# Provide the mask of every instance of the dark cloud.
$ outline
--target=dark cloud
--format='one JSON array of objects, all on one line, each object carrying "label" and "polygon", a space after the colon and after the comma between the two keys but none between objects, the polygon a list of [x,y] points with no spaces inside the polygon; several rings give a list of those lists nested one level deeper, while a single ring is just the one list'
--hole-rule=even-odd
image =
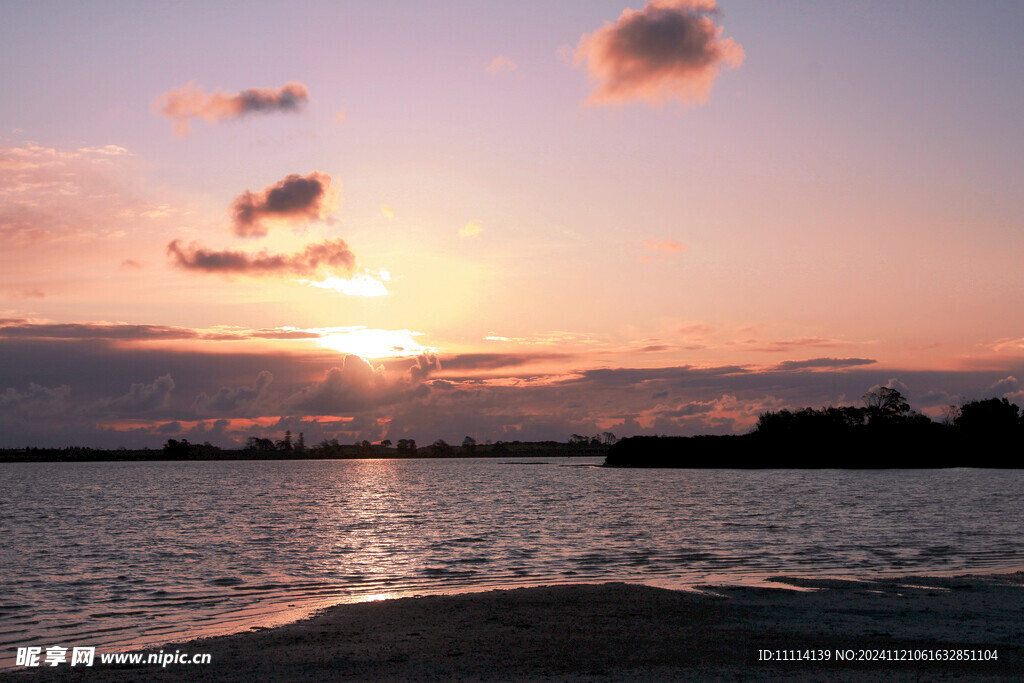
[{"label": "dark cloud", "polygon": [[178,421],[172,421],[159,425],[155,431],[160,434],[175,435],[182,433],[183,429],[182,423]]},{"label": "dark cloud", "polygon": [[308,92],[305,86],[300,83],[292,82],[279,89],[250,89],[243,91],[236,96],[239,103],[238,107],[242,113],[276,111],[288,111],[296,109],[308,99]]},{"label": "dark cloud", "polygon": [[1016,397],[1024,388],[1024,383],[1013,376],[1008,376],[996,382],[988,389],[986,397],[999,398],[1008,397]]},{"label": "dark cloud", "polygon": [[790,371],[825,368],[834,369],[861,366],[874,364],[878,362],[872,359],[852,358],[817,358],[799,361],[785,361],[777,365],[776,369],[782,371]]},{"label": "dark cloud", "polygon": [[739,66],[744,58],[744,50],[730,38],[721,38],[722,29],[711,20],[717,8],[714,0],[653,0],[641,10],[626,9],[615,23],[607,23],[595,32],[582,38],[575,52],[577,65],[585,62],[590,75],[598,85],[588,100],[592,103],[619,103],[638,100],[658,104],[673,98],[687,104],[706,102],[714,80],[725,65]]},{"label": "dark cloud", "polygon": [[301,411],[307,414],[320,415],[346,415],[375,407],[388,405],[427,395],[430,389],[423,382],[433,368],[439,367],[437,359],[431,355],[421,355],[408,369],[404,377],[398,380],[389,379],[383,366],[375,367],[359,356],[348,355],[341,367],[330,367],[322,381],[304,388],[287,399],[283,404],[286,411]]},{"label": "dark cloud", "polygon": [[180,136],[187,136],[191,131],[190,118],[200,118],[213,122],[237,118],[249,113],[296,112],[308,99],[308,89],[300,82],[291,82],[279,89],[249,89],[233,95],[226,94],[218,90],[208,94],[190,82],[184,87],[172,90],[158,97],[154,103],[154,108],[164,115],[174,120],[174,132]]},{"label": "dark cloud", "polygon": [[0,319],[0,338],[85,340],[89,339],[127,341],[178,340],[233,341],[254,339],[293,340],[322,338],[323,334],[319,332],[295,329],[275,329],[206,331],[170,326],[97,323],[37,323],[22,319]]},{"label": "dark cloud", "polygon": [[191,329],[151,325],[140,325],[89,323],[37,324],[24,321],[15,321],[12,325],[0,320],[0,337],[9,338],[58,339],[97,339],[144,340],[193,339],[201,337],[196,331]]},{"label": "dark cloud", "polygon": [[54,417],[64,413],[67,401],[71,392],[70,387],[64,385],[53,388],[49,388],[30,382],[26,391],[20,392],[13,388],[8,388],[0,394],[0,425],[5,418],[11,420],[36,420]]},{"label": "dark cloud", "polygon": [[355,256],[343,239],[339,238],[309,245],[301,252],[288,255],[270,254],[264,250],[254,254],[229,249],[220,251],[209,250],[192,243],[185,247],[176,239],[168,245],[168,252],[177,266],[188,270],[229,275],[243,275],[251,277],[295,277],[312,278],[322,275],[348,276],[354,269]]},{"label": "dark cloud", "polygon": [[419,354],[414,364],[409,367],[407,371],[407,377],[408,381],[414,384],[421,382],[426,379],[431,372],[441,369],[441,364],[438,358],[433,354]]},{"label": "dark cloud", "polygon": [[250,237],[266,235],[268,222],[280,222],[295,225],[318,219],[325,219],[334,208],[333,195],[331,191],[331,176],[315,170],[306,176],[291,174],[279,182],[257,193],[248,190],[234,200],[231,209],[235,234]]},{"label": "dark cloud", "polygon": [[273,375],[266,370],[260,372],[252,386],[242,386],[234,388],[222,387],[210,397],[205,393],[200,393],[193,405],[195,412],[202,415],[213,414],[217,415],[232,414],[253,408],[256,401],[265,395],[267,388],[273,380]]},{"label": "dark cloud", "polygon": [[175,387],[175,383],[172,377],[168,374],[159,377],[150,384],[138,383],[133,383],[126,394],[112,399],[104,399],[85,406],[81,410],[82,414],[118,417],[135,416],[149,414],[168,408],[170,404],[171,393]]},{"label": "dark cloud", "polygon": [[749,369],[742,366],[723,366],[707,368],[699,368],[692,366],[671,366],[658,368],[600,368],[583,371],[578,377],[562,380],[562,384],[593,384],[607,387],[622,386],[641,386],[647,383],[658,382],[669,382],[684,386],[688,384],[716,381],[722,378],[730,378],[731,382],[738,378],[753,374]]},{"label": "dark cloud", "polygon": [[337,352],[315,349],[303,351],[244,350],[232,349],[229,353],[217,346],[200,349],[191,346],[183,349],[137,345],[126,348],[117,340],[93,339],[0,339],[0,392],[7,387],[22,387],[32,383],[44,386],[69,385],[80,402],[92,402],[123,394],[127,383],[170,374],[175,379],[176,419],[194,420],[193,401],[201,392],[213,397],[221,388],[248,385],[264,370],[275,376],[273,386],[283,392],[293,393],[304,386],[309,373],[328,368],[339,361]]}]

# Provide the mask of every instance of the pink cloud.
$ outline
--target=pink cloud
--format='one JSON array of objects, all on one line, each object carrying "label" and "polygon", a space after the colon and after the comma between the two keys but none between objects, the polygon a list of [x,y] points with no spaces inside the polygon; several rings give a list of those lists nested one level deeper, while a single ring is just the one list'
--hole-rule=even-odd
[{"label": "pink cloud", "polygon": [[753,351],[764,352],[787,352],[794,349],[812,347],[839,347],[850,343],[837,339],[813,337],[796,338],[768,341],[764,341],[753,339],[744,341]]},{"label": "pink cloud", "polygon": [[615,23],[608,23],[593,33],[583,36],[575,52],[576,64],[585,62],[591,77],[598,84],[587,101],[593,104],[618,104],[631,101],[644,101],[658,106],[673,98],[687,105],[706,102],[714,81],[724,65],[735,67],[742,63],[746,53],[732,38],[721,38],[722,29],[710,18],[716,11],[715,0],[653,0],[641,10],[626,9]]},{"label": "pink cloud", "polygon": [[190,82],[184,87],[172,90],[158,97],[153,106],[162,114],[174,120],[175,135],[186,136],[191,132],[190,118],[200,118],[213,122],[237,118],[247,113],[260,112],[283,112],[296,111],[308,98],[307,88],[300,82],[291,82],[278,89],[249,89],[232,95],[223,93],[220,89],[208,94]]},{"label": "pink cloud", "polygon": [[[172,212],[165,207],[145,201],[140,195],[140,184],[131,154],[123,148],[112,145],[91,148],[65,149],[49,148],[30,142],[20,146],[0,147],[0,238],[7,248],[58,241],[95,242],[102,239],[114,239],[140,229],[142,224],[163,218]],[[0,271],[5,266],[0,255]]]}]

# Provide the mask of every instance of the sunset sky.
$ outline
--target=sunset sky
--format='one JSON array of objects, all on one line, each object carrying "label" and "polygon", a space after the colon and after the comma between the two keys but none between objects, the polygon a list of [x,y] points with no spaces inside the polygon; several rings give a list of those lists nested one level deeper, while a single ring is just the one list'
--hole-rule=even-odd
[{"label": "sunset sky", "polygon": [[1024,6],[1019,2],[777,2],[730,0],[483,2],[397,1],[386,3],[6,2],[0,25],[0,446],[159,446],[170,437],[230,446],[248,437],[304,432],[306,442],[392,439],[566,440],[570,434],[723,433],[748,431],[762,410],[853,403],[875,385],[895,386],[929,416],[965,399],[1003,397],[1024,404]]}]

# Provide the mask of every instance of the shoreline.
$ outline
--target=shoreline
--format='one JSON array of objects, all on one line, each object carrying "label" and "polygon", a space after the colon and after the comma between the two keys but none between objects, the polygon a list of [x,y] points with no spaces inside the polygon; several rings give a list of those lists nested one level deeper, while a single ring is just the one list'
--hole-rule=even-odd
[{"label": "shoreline", "polygon": [[[620,583],[558,585],[405,598],[336,605],[303,620],[277,627],[163,646],[164,652],[209,653],[213,661],[206,665],[142,665],[85,669],[78,667],[16,668],[13,673],[22,680],[63,680],[84,675],[89,680],[267,680],[310,680],[324,677],[383,680],[463,679],[476,680],[734,680],[738,677],[814,680],[829,677],[857,680],[907,680],[1018,679],[1024,672],[1024,573],[944,576],[909,576],[868,580],[777,578],[778,588],[706,584],[694,592]],[[980,658],[975,661],[837,661],[836,656],[847,651],[889,654],[890,659],[921,651]],[[810,653],[818,658],[783,661],[789,651]],[[768,662],[763,650],[777,653]],[[982,661],[992,651],[999,659]]]}]

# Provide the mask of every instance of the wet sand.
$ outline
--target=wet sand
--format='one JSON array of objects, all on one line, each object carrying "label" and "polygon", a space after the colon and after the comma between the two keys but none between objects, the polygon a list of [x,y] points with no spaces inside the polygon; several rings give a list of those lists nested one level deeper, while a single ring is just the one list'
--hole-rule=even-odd
[{"label": "wet sand", "polygon": [[[332,607],[311,618],[287,626],[163,647],[164,652],[211,653],[212,664],[94,668],[21,669],[16,679],[272,681],[327,680],[548,680],[571,681],[697,680],[1015,680],[1024,678],[1024,571],[1013,574],[935,578],[913,577],[864,582],[781,578],[778,584],[801,588],[703,587],[701,592],[677,591],[618,583],[540,587],[445,596],[405,598]],[[889,651],[893,657],[919,650],[998,651],[997,661],[837,661],[837,651]],[[830,653],[830,661],[761,661],[760,650]]]}]

